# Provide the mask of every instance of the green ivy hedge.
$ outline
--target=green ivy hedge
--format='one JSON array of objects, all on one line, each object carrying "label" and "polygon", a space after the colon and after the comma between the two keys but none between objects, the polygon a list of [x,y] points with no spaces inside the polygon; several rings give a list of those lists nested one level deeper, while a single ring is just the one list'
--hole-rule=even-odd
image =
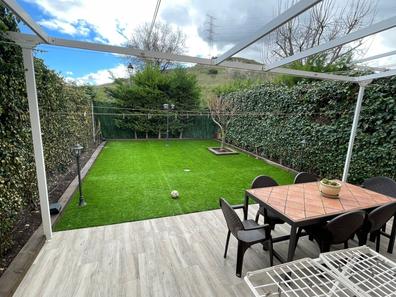
[{"label": "green ivy hedge", "polygon": [[[270,83],[259,86],[252,89],[226,95],[238,105],[239,110],[243,115],[237,116],[228,133],[228,142],[254,152],[258,152],[262,156],[296,169],[312,172],[324,177],[341,178],[349,139],[358,90],[358,86],[354,84],[325,81],[301,83],[292,87]],[[367,177],[381,175],[396,177],[396,78],[377,80],[367,87],[363,103],[360,120],[354,147],[349,177],[349,181],[359,183]]]},{"label": "green ivy hedge", "polygon": [[[38,209],[38,200],[35,169],[28,109],[25,87],[24,72],[20,47],[10,43],[0,43],[0,185],[0,256],[9,248],[12,238],[12,233],[23,209]],[[43,138],[48,184],[50,189],[56,186],[57,181],[68,169],[73,159],[69,148],[78,141],[87,147],[92,144],[92,126],[90,109],[91,99],[83,88],[67,85],[59,75],[46,67],[42,60],[35,59],[35,65]],[[17,30],[15,21],[11,15],[0,6],[0,40],[10,42],[1,32],[9,30]]]}]

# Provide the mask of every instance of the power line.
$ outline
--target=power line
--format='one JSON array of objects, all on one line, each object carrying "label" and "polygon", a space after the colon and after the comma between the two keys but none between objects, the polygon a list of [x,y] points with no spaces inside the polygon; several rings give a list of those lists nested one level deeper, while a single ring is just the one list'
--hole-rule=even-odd
[{"label": "power line", "polygon": [[[321,116],[348,115],[353,114],[353,109],[348,111],[322,112],[255,112],[249,111],[233,113],[227,112],[220,112],[216,114],[221,115],[225,115],[235,117],[254,116],[258,117],[273,116],[284,116],[288,117],[297,116]],[[133,116],[144,117],[166,117],[167,113],[161,110],[156,111],[152,112],[141,113],[137,112],[131,113],[125,112],[127,113],[119,112],[121,113],[109,112],[94,112],[93,114],[97,116],[116,116],[129,117]],[[210,112],[204,111],[202,112],[175,112],[169,113],[173,116],[179,117],[210,116]],[[44,114],[51,114],[63,116],[91,116],[91,113],[77,112],[62,112],[44,111],[40,111]]]}]

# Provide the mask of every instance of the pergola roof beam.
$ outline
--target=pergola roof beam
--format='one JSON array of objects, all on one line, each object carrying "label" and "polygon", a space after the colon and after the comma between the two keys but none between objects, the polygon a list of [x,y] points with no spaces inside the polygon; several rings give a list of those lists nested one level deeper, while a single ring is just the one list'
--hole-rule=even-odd
[{"label": "pergola roof beam", "polygon": [[[201,58],[184,55],[179,55],[167,53],[142,50],[126,47],[108,45],[88,42],[78,41],[49,37],[49,45],[60,46],[102,52],[114,53],[133,56],[143,58],[158,58],[187,63],[193,63],[211,66],[214,66],[212,59]],[[343,81],[356,82],[358,78],[339,75],[329,74],[282,68],[278,68],[270,71],[276,73],[317,79],[321,79]],[[226,61],[217,66],[221,67],[241,69],[241,70],[256,71],[262,72],[264,65],[258,64]],[[41,43],[39,38],[33,35],[14,32],[8,32],[9,37],[18,43],[30,43],[34,45],[37,45]]]},{"label": "pergola roof beam", "polygon": [[286,58],[282,59],[267,66],[265,68],[267,71],[290,63],[325,51],[363,38],[386,30],[392,28],[396,26],[396,16],[371,25],[365,28],[361,29],[339,38],[330,41],[326,43],[309,49],[298,53]]},{"label": "pergola roof beam", "polygon": [[392,55],[396,55],[396,50],[394,50],[392,51],[376,55],[361,59],[352,62],[354,63],[354,64],[366,62],[378,59],[385,57],[392,56]]},{"label": "pergola roof beam", "polygon": [[376,79],[393,76],[396,75],[396,69],[392,69],[394,70],[389,70],[389,71],[372,74],[358,77],[358,81],[360,82],[370,80]]},{"label": "pergola roof beam", "polygon": [[46,43],[49,43],[49,38],[45,31],[42,29],[40,25],[36,23],[24,9],[14,0],[0,0],[29,27],[40,37],[40,39]]},{"label": "pergola roof beam", "polygon": [[258,40],[272,32],[281,26],[310,8],[323,0],[301,0],[295,4],[284,12],[272,20],[263,27],[258,30],[257,32],[243,40],[224,53],[219,57],[214,60],[216,65],[224,61],[228,58],[233,56]]},{"label": "pergola roof beam", "polygon": [[[134,56],[136,57],[143,58],[151,59],[158,58],[166,60],[183,62],[186,63],[193,63],[206,64],[213,65],[212,61],[208,59],[168,53],[164,52],[161,52],[142,50],[130,47],[116,46],[96,43],[63,39],[61,38],[49,37],[49,45],[59,46],[73,48],[103,52]],[[8,32],[8,36],[18,43],[30,42],[31,43],[37,45],[42,43],[38,37],[30,34],[26,34],[14,32]]]},{"label": "pergola roof beam", "polygon": [[[330,80],[342,81],[353,82],[357,82],[357,77],[353,77],[324,73],[315,72],[299,70],[292,69],[286,68],[278,68],[268,71],[274,73],[301,77],[317,79]],[[263,72],[263,65],[257,64],[244,63],[238,62],[226,61],[217,66],[223,67],[240,69],[254,71],[258,71]]]}]

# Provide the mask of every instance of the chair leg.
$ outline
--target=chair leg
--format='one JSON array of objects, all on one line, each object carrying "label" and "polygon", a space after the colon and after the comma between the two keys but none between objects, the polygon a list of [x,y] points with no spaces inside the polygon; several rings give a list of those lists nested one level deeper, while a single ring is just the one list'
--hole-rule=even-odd
[{"label": "chair leg", "polygon": [[321,242],[320,245],[320,252],[322,253],[329,252],[330,250],[330,244],[326,242]]},{"label": "chair leg", "polygon": [[380,242],[381,234],[379,230],[378,233],[376,237],[376,252],[379,252],[380,248]]},{"label": "chair leg", "polygon": [[371,242],[375,242],[376,238],[376,234],[375,233],[371,233],[369,237],[369,239]]},{"label": "chair leg", "polygon": [[359,233],[357,234],[359,241],[359,246],[365,245],[367,243],[367,239],[368,235],[367,233]]},{"label": "chair leg", "polygon": [[348,240],[344,242],[344,249],[348,249],[349,248],[348,241]]},{"label": "chair leg", "polygon": [[225,259],[227,256],[228,247],[229,243],[230,237],[231,232],[229,230],[228,232],[226,242],[224,256]]},{"label": "chair leg", "polygon": [[237,259],[236,271],[236,275],[237,277],[241,277],[243,262],[244,255],[249,246],[249,245],[246,244],[240,241],[238,241]]},{"label": "chair leg", "polygon": [[392,254],[394,246],[396,234],[396,215],[395,215],[393,220],[392,227],[390,235],[389,243],[387,252]]},{"label": "chair leg", "polygon": [[260,214],[258,210],[255,218],[255,222],[258,223],[259,218]]}]

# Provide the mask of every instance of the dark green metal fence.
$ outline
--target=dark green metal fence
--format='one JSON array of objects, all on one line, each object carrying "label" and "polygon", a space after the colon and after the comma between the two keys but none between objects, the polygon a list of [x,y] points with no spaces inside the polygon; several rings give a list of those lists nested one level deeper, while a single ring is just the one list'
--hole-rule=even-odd
[{"label": "dark green metal fence", "polygon": [[[202,139],[210,139],[214,137],[217,130],[215,125],[211,119],[206,113],[202,115],[171,112],[169,114],[163,113],[159,114],[146,112],[136,112],[120,108],[110,104],[94,102],[94,106],[95,120],[100,123],[101,131],[102,135],[107,139],[132,139],[137,138],[142,139],[147,138],[158,138],[160,133],[161,138],[166,138],[166,118],[168,115],[169,125],[169,138],[175,138]],[[123,128],[121,123],[128,118],[137,121],[156,121],[162,124],[157,124],[162,128],[154,129],[148,129],[148,131],[141,129]],[[182,128],[175,129],[175,123],[182,120],[184,124]]]}]

